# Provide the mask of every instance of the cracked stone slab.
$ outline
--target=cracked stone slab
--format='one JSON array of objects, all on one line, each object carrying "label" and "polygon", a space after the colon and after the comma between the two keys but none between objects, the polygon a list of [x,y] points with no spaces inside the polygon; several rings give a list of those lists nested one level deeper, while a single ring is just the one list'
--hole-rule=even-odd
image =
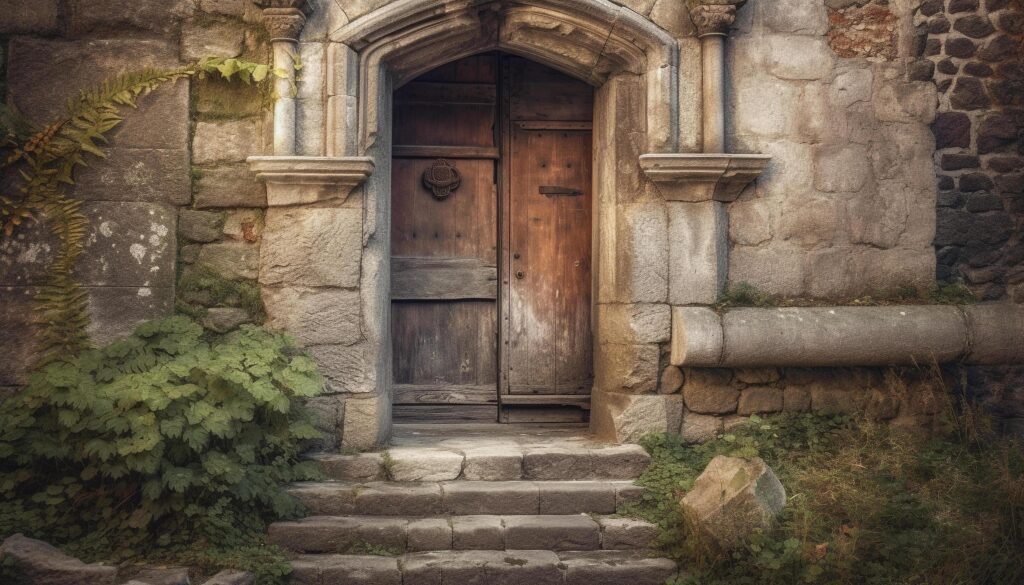
[{"label": "cracked stone slab", "polygon": [[457,479],[462,473],[464,457],[460,452],[441,449],[395,448],[388,451],[388,470],[390,478],[396,481],[444,481]]}]

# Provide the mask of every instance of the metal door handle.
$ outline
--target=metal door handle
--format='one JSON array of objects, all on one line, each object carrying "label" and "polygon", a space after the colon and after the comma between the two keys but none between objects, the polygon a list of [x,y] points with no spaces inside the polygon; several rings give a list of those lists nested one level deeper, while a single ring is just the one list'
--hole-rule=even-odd
[{"label": "metal door handle", "polygon": [[580,196],[583,194],[581,190],[562,186],[539,186],[539,193],[548,197],[555,196]]}]

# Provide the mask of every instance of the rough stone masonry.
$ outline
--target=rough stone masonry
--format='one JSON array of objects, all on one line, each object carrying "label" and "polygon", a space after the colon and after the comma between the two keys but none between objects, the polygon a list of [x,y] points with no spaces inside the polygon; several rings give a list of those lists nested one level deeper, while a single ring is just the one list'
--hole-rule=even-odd
[{"label": "rough stone masonry", "polygon": [[[139,322],[180,309],[205,312],[209,327],[221,330],[264,318],[253,299],[266,306],[266,324],[293,332],[320,362],[330,391],[316,403],[325,428],[350,447],[365,448],[387,436],[389,416],[388,232],[390,191],[388,90],[402,75],[440,65],[462,52],[510,47],[599,85],[595,123],[597,188],[596,370],[594,429],[615,440],[633,440],[652,430],[675,431],[699,441],[751,414],[782,411],[859,412],[920,425],[937,410],[934,383],[911,371],[897,384],[884,368],[679,368],[670,362],[672,307],[713,304],[724,283],[748,282],[769,293],[828,302],[961,276],[982,299],[1023,302],[1021,22],[1021,0],[757,0],[717,3],[698,19],[684,0],[547,0],[480,3],[414,0],[282,0],[274,5],[302,12],[295,45],[302,67],[291,100],[294,166],[317,157],[371,160],[370,176],[344,183],[344,194],[312,203],[275,204],[245,161],[249,156],[275,154],[283,118],[272,97],[210,80],[178,83],[147,97],[112,136],[109,157],[80,173],[75,191],[91,220],[88,250],[76,274],[89,292],[96,343],[127,334]],[[260,8],[248,0],[9,0],[0,23],[0,87],[8,102],[39,124],[57,116],[66,96],[124,70],[147,66],[172,66],[212,54],[270,61],[274,37]],[[668,201],[638,161],[645,154],[680,156],[705,153],[710,105],[722,99],[723,154],[760,152],[771,157],[762,174],[733,201]],[[0,244],[0,386],[12,391],[24,381],[31,345],[30,301],[54,248],[44,229],[33,229]],[[1020,371],[970,369],[971,390],[989,393],[1011,425],[1024,422]],[[702,68],[707,35],[725,34],[722,94],[709,95]]]}]

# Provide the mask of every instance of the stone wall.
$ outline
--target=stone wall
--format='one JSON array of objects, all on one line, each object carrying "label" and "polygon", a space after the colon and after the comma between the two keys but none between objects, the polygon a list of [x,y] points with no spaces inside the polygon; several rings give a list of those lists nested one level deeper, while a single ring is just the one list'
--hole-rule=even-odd
[{"label": "stone wall", "polygon": [[756,185],[730,206],[730,281],[747,282],[779,295],[821,298],[841,298],[908,285],[930,284],[935,278],[933,241],[936,191],[932,160],[934,143],[927,126],[934,120],[937,102],[935,85],[919,75],[904,35],[910,16],[905,2],[871,2],[848,0],[752,0],[740,12],[729,61],[732,150],[739,152],[763,152],[773,155],[772,163]]}]

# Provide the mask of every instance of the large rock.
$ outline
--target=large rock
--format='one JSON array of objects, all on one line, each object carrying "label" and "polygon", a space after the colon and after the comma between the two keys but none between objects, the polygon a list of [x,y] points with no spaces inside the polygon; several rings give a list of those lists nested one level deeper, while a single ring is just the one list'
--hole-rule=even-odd
[{"label": "large rock", "polygon": [[786,503],[786,492],[773,471],[759,458],[748,460],[721,455],[714,458],[681,501],[683,511],[692,527],[708,539],[710,544],[724,551],[731,550],[744,542],[756,530],[767,530]]},{"label": "large rock", "polygon": [[117,568],[96,564],[88,564],[64,554],[56,548],[44,542],[28,538],[20,534],[16,534],[7,538],[0,546],[0,559],[12,558],[14,567],[24,578],[24,582],[33,585],[114,585],[116,581]]}]

